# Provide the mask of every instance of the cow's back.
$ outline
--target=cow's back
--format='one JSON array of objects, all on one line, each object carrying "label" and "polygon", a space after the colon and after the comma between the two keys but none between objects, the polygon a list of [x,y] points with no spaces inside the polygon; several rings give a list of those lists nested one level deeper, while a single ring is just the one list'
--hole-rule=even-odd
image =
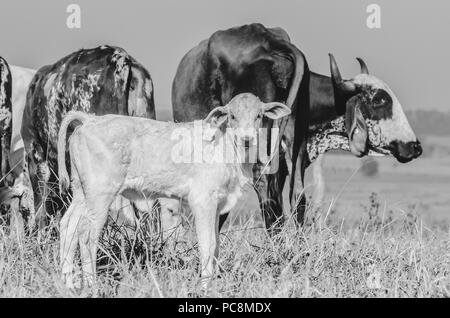
[{"label": "cow's back", "polygon": [[88,119],[73,133],[69,143],[70,155],[81,182],[88,184],[87,180],[93,177],[92,171],[99,171],[99,164],[102,168],[101,175],[96,175],[100,181],[105,174],[113,184],[121,184],[121,194],[131,200],[148,198],[155,199],[162,196],[185,198],[194,187],[201,187],[207,189],[216,187],[227,188],[239,181],[239,177],[242,173],[240,164],[229,163],[220,161],[216,162],[212,159],[224,146],[220,139],[224,137],[219,130],[213,139],[195,139],[203,130],[205,123],[201,121],[181,123],[166,122],[123,116],[108,115],[104,116],[93,116]]},{"label": "cow's back", "polygon": [[[132,69],[140,71],[136,66],[137,62],[123,49],[109,46],[103,46],[97,48],[77,51],[63,58],[54,64],[45,66],[38,70],[30,85],[24,110],[21,131],[26,151],[29,152],[31,149],[45,157],[37,160],[47,160],[51,169],[57,170],[57,152],[56,148],[59,128],[64,115],[69,111],[78,110],[99,115],[108,114],[116,114],[129,115],[130,86],[132,78]],[[152,105],[144,105],[147,111],[135,112],[132,114],[154,118],[154,110],[152,84],[151,85],[150,96],[145,101]],[[147,71],[143,76],[151,80]]]},{"label": "cow's back", "polygon": [[209,93],[210,87],[209,75],[207,65],[207,60],[208,40],[204,40],[185,54],[178,67],[172,86],[172,94],[173,116],[175,122],[186,122],[195,120],[206,117],[210,110],[213,109],[211,96]]},{"label": "cow's back", "polygon": [[214,108],[228,103],[231,98],[240,93],[251,92],[267,102],[277,100],[282,100],[287,97],[289,81],[295,66],[286,58],[277,52],[274,58],[272,53],[278,48],[271,46],[278,41],[290,41],[286,31],[280,28],[267,28],[260,24],[250,24],[216,32],[208,39],[203,41],[187,53],[180,62],[172,87],[172,100],[174,120],[178,122],[202,119]]}]

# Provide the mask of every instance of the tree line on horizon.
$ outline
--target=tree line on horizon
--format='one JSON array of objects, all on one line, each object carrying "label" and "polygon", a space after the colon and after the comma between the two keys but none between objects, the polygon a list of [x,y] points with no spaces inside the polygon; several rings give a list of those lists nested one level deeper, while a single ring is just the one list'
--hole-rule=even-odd
[{"label": "tree line on horizon", "polygon": [[449,112],[434,110],[409,110],[411,111],[406,111],[406,115],[412,127],[416,134],[421,135],[434,135],[443,136],[450,135],[450,110]]}]

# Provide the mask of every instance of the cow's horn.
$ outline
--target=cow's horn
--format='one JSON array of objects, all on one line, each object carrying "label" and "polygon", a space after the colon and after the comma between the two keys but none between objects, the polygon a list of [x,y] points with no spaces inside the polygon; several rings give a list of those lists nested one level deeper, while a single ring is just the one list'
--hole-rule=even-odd
[{"label": "cow's horn", "polygon": [[357,57],[356,59],[357,59],[361,67],[361,74],[367,74],[368,76],[369,72],[367,66],[365,63],[362,58]]},{"label": "cow's horn", "polygon": [[329,53],[330,63],[331,74],[334,82],[337,84],[343,83],[342,82],[342,78],[340,72],[333,54]]},{"label": "cow's horn", "polygon": [[353,92],[355,89],[355,85],[350,81],[343,81],[338,67],[334,57],[331,53],[329,53],[330,63],[330,67],[332,78],[333,83],[335,87],[336,87],[340,90],[347,92]]}]

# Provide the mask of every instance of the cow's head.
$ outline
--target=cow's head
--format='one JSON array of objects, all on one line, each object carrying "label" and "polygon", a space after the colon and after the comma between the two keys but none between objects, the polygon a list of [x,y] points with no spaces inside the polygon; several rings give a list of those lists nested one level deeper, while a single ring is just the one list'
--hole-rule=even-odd
[{"label": "cow's head", "polygon": [[290,108],[283,104],[278,102],[263,103],[257,96],[250,93],[244,93],[236,96],[225,106],[217,107],[210,112],[206,119],[206,121],[217,127],[224,127],[231,128],[236,138],[236,143],[241,144],[256,143],[258,130],[261,126],[263,117],[264,117],[274,120],[279,119],[290,114]]},{"label": "cow's head", "polygon": [[345,114],[345,124],[351,152],[359,157],[366,155],[371,151],[383,154],[391,154],[400,162],[405,163],[419,157],[422,153],[422,148],[411,127],[396,96],[386,83],[374,76],[369,74],[367,66],[362,59],[357,58],[361,66],[361,74],[356,75],[353,79],[347,80],[342,79],[334,57],[330,53],[330,65],[337,110],[338,114]]}]

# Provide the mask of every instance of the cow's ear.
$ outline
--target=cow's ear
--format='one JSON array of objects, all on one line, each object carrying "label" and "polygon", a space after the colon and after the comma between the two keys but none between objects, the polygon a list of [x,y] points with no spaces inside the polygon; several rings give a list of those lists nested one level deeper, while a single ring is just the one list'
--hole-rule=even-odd
[{"label": "cow's ear", "polygon": [[282,103],[276,102],[273,102],[269,103],[264,103],[263,108],[263,112],[266,117],[274,120],[279,119],[290,114],[291,112],[290,108]]},{"label": "cow's ear", "polygon": [[367,125],[360,109],[361,105],[361,99],[355,96],[348,101],[347,100],[346,111],[346,128],[349,139],[349,144],[351,152],[357,157],[361,157],[367,154],[368,150],[368,134]]},{"label": "cow's ear", "polygon": [[221,127],[226,121],[228,117],[228,107],[226,106],[220,106],[222,107],[217,107],[212,110],[208,115],[205,120],[205,121],[213,126],[217,127]]}]

